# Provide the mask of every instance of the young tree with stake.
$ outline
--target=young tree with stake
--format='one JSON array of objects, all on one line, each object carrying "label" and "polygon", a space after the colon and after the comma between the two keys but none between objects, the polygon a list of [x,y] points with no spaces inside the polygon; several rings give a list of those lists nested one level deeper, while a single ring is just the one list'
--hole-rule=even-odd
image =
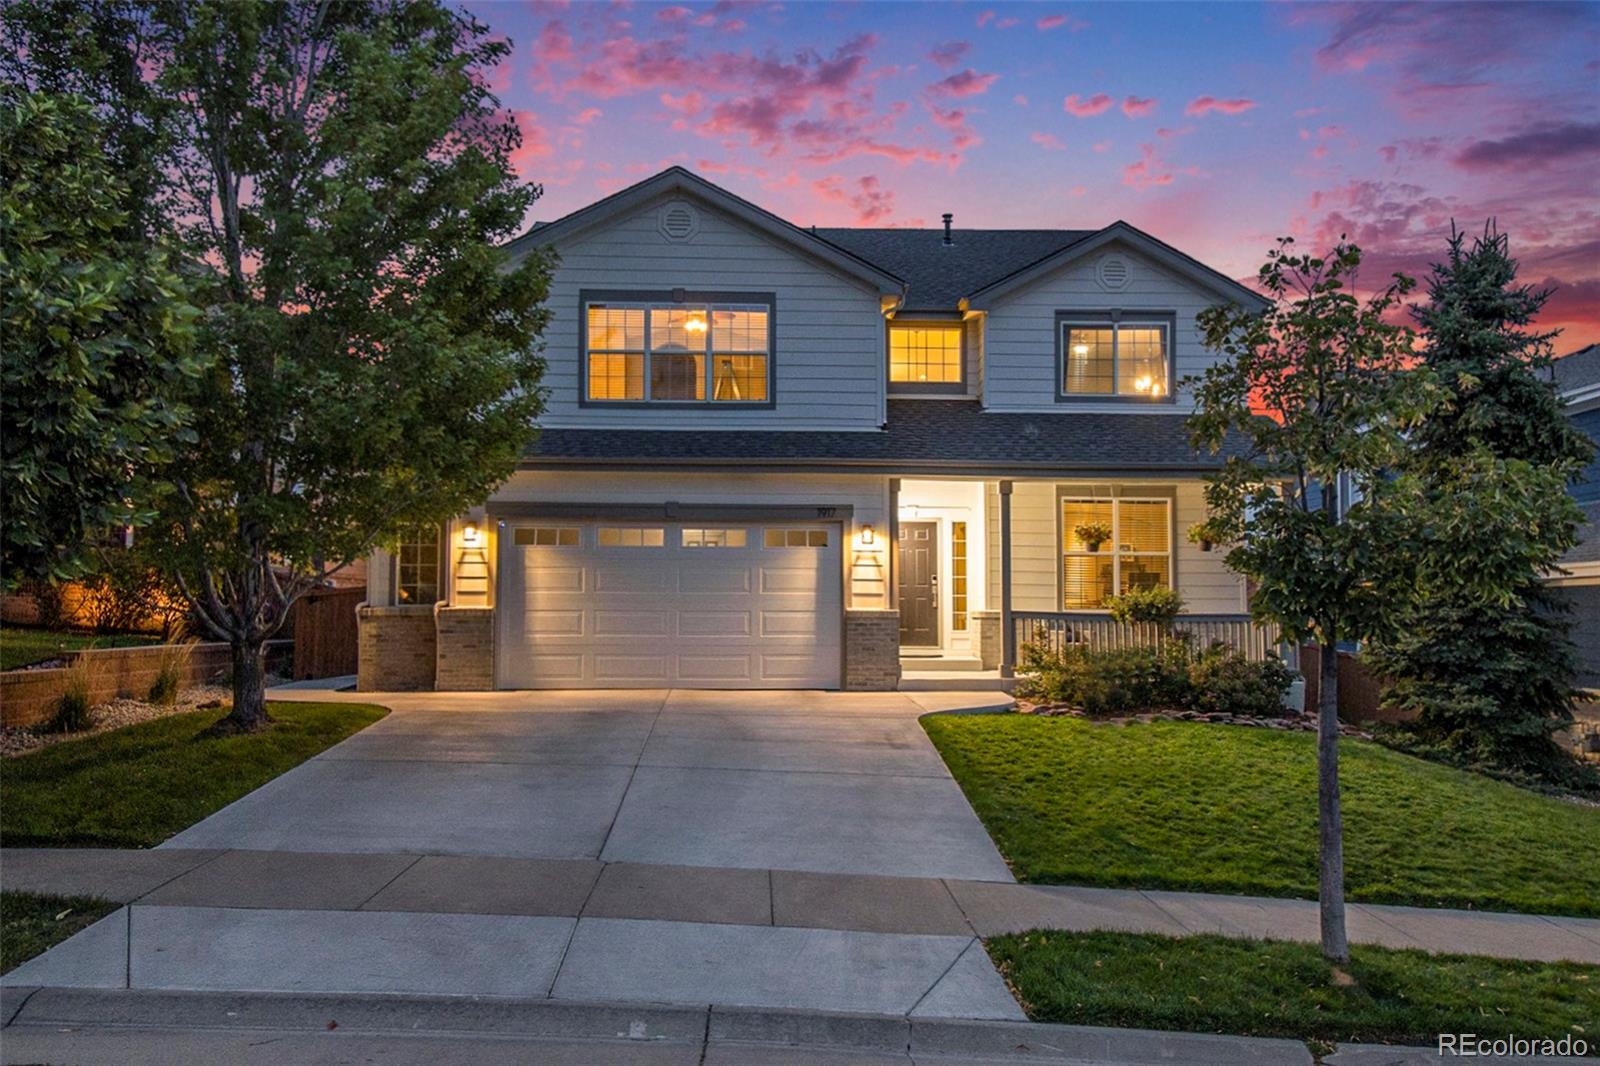
[{"label": "young tree with stake", "polygon": [[[1385,590],[1370,580],[1380,554],[1396,551],[1399,532],[1409,529],[1391,500],[1391,484],[1381,476],[1403,453],[1406,434],[1427,410],[1431,395],[1427,375],[1407,372],[1412,333],[1386,319],[1413,285],[1402,275],[1366,302],[1350,292],[1362,255],[1355,245],[1341,244],[1324,257],[1296,254],[1291,239],[1283,239],[1259,273],[1260,286],[1275,303],[1264,313],[1229,305],[1210,308],[1198,317],[1206,345],[1223,357],[1198,383],[1191,430],[1197,446],[1216,450],[1232,439],[1243,444],[1207,482],[1206,538],[1229,546],[1226,563],[1256,583],[1251,608],[1256,620],[1279,625],[1286,641],[1315,643],[1320,653],[1318,724],[1319,899],[1322,954],[1336,963],[1348,963],[1340,790],[1337,652],[1340,642],[1367,639],[1386,622]],[[1339,488],[1355,483],[1363,490],[1355,503]]]}]

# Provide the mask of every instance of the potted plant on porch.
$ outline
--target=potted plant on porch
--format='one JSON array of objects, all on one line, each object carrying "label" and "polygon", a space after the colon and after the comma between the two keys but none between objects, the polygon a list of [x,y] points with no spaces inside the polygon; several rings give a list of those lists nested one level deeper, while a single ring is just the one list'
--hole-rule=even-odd
[{"label": "potted plant on porch", "polygon": [[1104,523],[1092,522],[1076,526],[1074,531],[1076,535],[1084,544],[1087,551],[1097,553],[1101,545],[1111,539],[1113,534],[1110,526]]}]

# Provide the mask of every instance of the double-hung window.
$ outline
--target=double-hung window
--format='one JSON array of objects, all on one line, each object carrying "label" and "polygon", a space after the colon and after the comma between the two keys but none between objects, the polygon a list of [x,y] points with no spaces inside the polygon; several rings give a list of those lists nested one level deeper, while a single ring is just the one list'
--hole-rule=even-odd
[{"label": "double-hung window", "polygon": [[1111,499],[1068,496],[1061,497],[1062,601],[1063,610],[1097,610],[1103,608],[1108,597],[1133,591],[1172,585],[1172,523],[1173,503],[1172,498],[1121,496]]},{"label": "double-hung window", "polygon": [[1170,379],[1172,318],[1168,316],[1101,318],[1067,315],[1059,316],[1060,344],[1060,393],[1063,398],[1098,397],[1153,401],[1170,399],[1172,387]]},{"label": "double-hung window", "polygon": [[421,606],[435,603],[440,599],[443,562],[441,527],[434,525],[420,525],[403,532],[394,556],[394,596],[396,604]]},{"label": "double-hung window", "polygon": [[892,390],[900,392],[922,391],[929,392],[960,391],[963,387],[963,326],[959,323],[927,323],[917,324],[896,322],[889,325],[889,381]]},{"label": "double-hung window", "polygon": [[767,403],[772,396],[772,304],[734,300],[585,300],[586,346],[586,400],[590,402],[702,404]]}]

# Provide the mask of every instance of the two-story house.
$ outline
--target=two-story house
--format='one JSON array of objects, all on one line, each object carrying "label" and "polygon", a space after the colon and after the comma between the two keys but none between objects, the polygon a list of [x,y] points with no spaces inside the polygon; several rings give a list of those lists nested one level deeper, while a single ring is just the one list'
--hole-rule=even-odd
[{"label": "two-story house", "polygon": [[361,611],[362,688],[720,687],[894,689],[904,664],[1005,670],[1036,626],[1103,626],[1107,596],[1152,585],[1177,588],[1192,618],[1250,642],[1244,582],[1184,534],[1205,516],[1201,476],[1217,462],[1188,446],[1184,378],[1207,367],[1195,314],[1220,301],[1261,307],[1259,295],[1122,221],[1098,230],[970,230],[841,228],[800,228],[676,166],[515,240],[511,255],[547,245],[559,253],[546,340],[548,409],[518,471],[481,507],[371,560],[368,605]]}]

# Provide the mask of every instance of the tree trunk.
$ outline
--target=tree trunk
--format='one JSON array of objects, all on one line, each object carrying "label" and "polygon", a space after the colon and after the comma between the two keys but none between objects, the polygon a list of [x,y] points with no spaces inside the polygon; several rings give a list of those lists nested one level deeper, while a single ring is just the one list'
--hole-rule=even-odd
[{"label": "tree trunk", "polygon": [[1346,931],[1344,888],[1344,865],[1339,774],[1338,650],[1333,642],[1319,644],[1320,675],[1318,715],[1319,901],[1321,946],[1324,957],[1336,963],[1349,963],[1349,948]]},{"label": "tree trunk", "polygon": [[230,713],[211,728],[210,732],[217,735],[231,735],[256,732],[265,728],[272,720],[267,712],[265,697],[265,641],[234,638],[231,643],[233,703]]}]

